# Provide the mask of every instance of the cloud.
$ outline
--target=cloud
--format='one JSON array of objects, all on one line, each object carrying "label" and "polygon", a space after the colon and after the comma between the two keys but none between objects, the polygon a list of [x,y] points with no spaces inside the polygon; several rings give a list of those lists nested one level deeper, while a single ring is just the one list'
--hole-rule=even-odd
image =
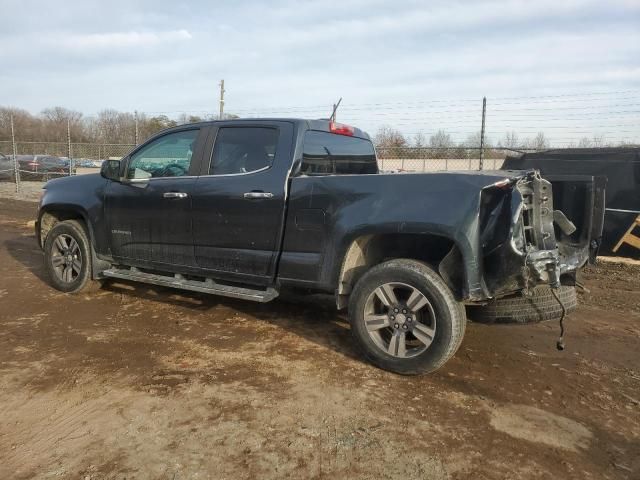
[{"label": "cloud", "polygon": [[[407,132],[428,131],[429,126],[457,124],[463,134],[476,131],[481,96],[487,95],[492,109],[487,128],[502,133],[512,119],[506,111],[499,117],[495,98],[640,89],[640,0],[479,0],[472,2],[461,0],[330,0],[306,1],[284,0],[228,2],[153,0],[68,0],[63,10],[56,2],[39,1],[37,9],[23,7],[23,2],[5,2],[2,13],[13,20],[0,29],[0,62],[6,67],[0,70],[0,104],[10,104],[36,111],[51,105],[64,105],[89,114],[107,106],[129,111],[216,111],[219,79],[225,78],[228,112],[292,113],[310,117],[326,116],[331,103],[343,96],[342,119],[373,131],[379,123],[390,123]],[[412,104],[427,100],[453,104],[470,98],[469,112],[454,108],[419,109]],[[528,130],[538,129],[540,125],[528,119]],[[371,105],[382,103],[392,104],[382,109]],[[578,125],[590,121],[576,116]],[[629,123],[627,117],[610,123]],[[567,118],[562,110],[557,117]]]},{"label": "cloud", "polygon": [[175,30],[156,32],[137,32],[139,31],[80,34],[66,34],[54,36],[53,42],[65,48],[77,50],[115,49],[122,48],[154,46],[161,44],[178,42],[193,39],[192,34],[186,29]]}]

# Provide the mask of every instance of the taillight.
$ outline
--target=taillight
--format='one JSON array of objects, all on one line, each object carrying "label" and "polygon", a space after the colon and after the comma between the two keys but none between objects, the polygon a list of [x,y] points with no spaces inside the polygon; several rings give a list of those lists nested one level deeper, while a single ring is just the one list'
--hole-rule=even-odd
[{"label": "taillight", "polygon": [[335,134],[349,136],[354,136],[354,128],[350,126],[343,124],[332,122],[330,122],[329,126],[330,132]]}]

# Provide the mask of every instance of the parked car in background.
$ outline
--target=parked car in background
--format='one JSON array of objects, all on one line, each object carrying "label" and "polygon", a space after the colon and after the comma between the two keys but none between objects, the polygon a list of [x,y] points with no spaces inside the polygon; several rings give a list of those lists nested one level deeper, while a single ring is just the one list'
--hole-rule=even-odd
[{"label": "parked car in background", "polygon": [[69,175],[69,166],[70,162],[68,158],[46,155],[16,155],[19,166],[21,180],[48,180],[52,178],[56,178],[60,176]]},{"label": "parked car in background", "polygon": [[87,159],[85,158],[78,159],[74,158],[74,166],[76,167],[87,168],[100,168],[102,164],[102,160]]}]

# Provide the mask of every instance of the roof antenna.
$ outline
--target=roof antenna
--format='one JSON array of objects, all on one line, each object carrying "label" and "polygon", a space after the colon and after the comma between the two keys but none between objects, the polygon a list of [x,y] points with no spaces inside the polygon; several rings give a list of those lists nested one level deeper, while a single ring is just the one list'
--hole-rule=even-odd
[{"label": "roof antenna", "polygon": [[329,120],[331,121],[329,122],[335,123],[336,119],[336,113],[339,106],[342,100],[342,98],[341,96],[337,103],[333,105],[333,109],[332,114]]}]

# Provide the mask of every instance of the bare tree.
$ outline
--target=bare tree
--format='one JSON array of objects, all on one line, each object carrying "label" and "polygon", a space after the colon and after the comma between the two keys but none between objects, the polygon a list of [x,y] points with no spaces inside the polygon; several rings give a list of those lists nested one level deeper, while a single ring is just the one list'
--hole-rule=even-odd
[{"label": "bare tree", "polygon": [[451,148],[455,145],[450,135],[443,130],[438,130],[435,134],[431,135],[429,141],[430,147],[442,149]]},{"label": "bare tree", "polygon": [[405,153],[405,149],[408,145],[407,139],[399,131],[387,126],[384,126],[379,129],[374,138],[374,142],[377,147],[379,156],[389,158],[400,157]]},{"label": "bare tree", "polygon": [[577,145],[578,148],[588,148],[592,147],[592,144],[591,139],[588,138],[588,137],[584,137],[580,139]]},{"label": "bare tree", "polygon": [[76,141],[82,141],[87,140],[82,121],[82,113],[77,111],[70,110],[59,106],[48,108],[42,111],[41,131],[39,140],[55,142],[64,142],[67,138],[67,128],[69,123],[72,138]]},{"label": "bare tree", "polygon": [[20,132],[19,139],[22,140],[31,140],[32,134],[33,136],[34,118],[30,113],[25,110],[12,107],[2,107],[0,110],[0,138],[5,139],[11,139],[11,117],[13,116],[14,125],[17,132]]},{"label": "bare tree", "polygon": [[[136,118],[132,113],[119,111],[112,109],[104,109],[95,116],[91,117],[84,117],[82,113],[62,107],[53,107],[45,109],[38,115],[33,115],[22,109],[10,107],[0,107],[0,140],[7,140],[11,138],[10,119],[13,115],[16,137],[20,141],[30,141],[43,143],[33,148],[41,149],[44,154],[46,150],[59,151],[58,146],[51,145],[67,143],[67,123],[69,123],[72,142],[86,142],[108,144],[131,144],[135,143]],[[201,116],[184,114],[179,117],[177,121],[164,115],[148,117],[144,114],[138,114],[137,118],[138,122],[139,140],[142,141],[161,130],[185,123],[194,123],[202,120]],[[226,118],[238,118],[232,114],[226,114]]]},{"label": "bare tree", "polygon": [[499,143],[499,147],[515,149],[520,147],[520,141],[518,135],[515,131],[506,132],[504,137]]},{"label": "bare tree", "polygon": [[140,128],[140,137],[141,141],[149,137],[162,130],[176,126],[178,123],[165,115],[161,115],[157,116],[149,117],[143,116],[141,121],[139,118]]},{"label": "bare tree", "polygon": [[388,126],[383,126],[379,128],[379,129],[374,138],[374,142],[378,147],[382,148],[403,147],[407,147],[407,142],[406,138],[402,134],[402,133]]},{"label": "bare tree", "polygon": [[[465,142],[461,143],[455,153],[455,158],[479,158],[482,132],[478,131],[468,136]],[[483,147],[486,156],[492,148],[490,137],[485,136]]]},{"label": "bare tree", "polygon": [[549,149],[549,143],[546,137],[543,132],[539,132],[533,139],[528,139],[525,143],[527,148],[531,149],[540,150]]},{"label": "bare tree", "polygon": [[[478,131],[473,134],[469,135],[464,143],[464,145],[468,147],[479,148],[481,143],[481,133],[482,132]],[[485,135],[484,142],[484,148],[492,148],[491,143],[491,139]]]},{"label": "bare tree", "polygon": [[177,117],[176,121],[178,125],[188,124],[195,123],[203,121],[203,118],[197,115],[189,115],[191,114],[182,113]]},{"label": "bare tree", "polygon": [[90,127],[93,136],[98,142],[105,143],[134,143],[135,139],[135,118],[133,114],[120,112],[113,109],[106,109],[99,112],[96,118],[91,122]]},{"label": "bare tree", "polygon": [[595,135],[592,137],[592,141],[593,147],[597,148],[601,148],[606,146],[606,143],[604,135]]}]

